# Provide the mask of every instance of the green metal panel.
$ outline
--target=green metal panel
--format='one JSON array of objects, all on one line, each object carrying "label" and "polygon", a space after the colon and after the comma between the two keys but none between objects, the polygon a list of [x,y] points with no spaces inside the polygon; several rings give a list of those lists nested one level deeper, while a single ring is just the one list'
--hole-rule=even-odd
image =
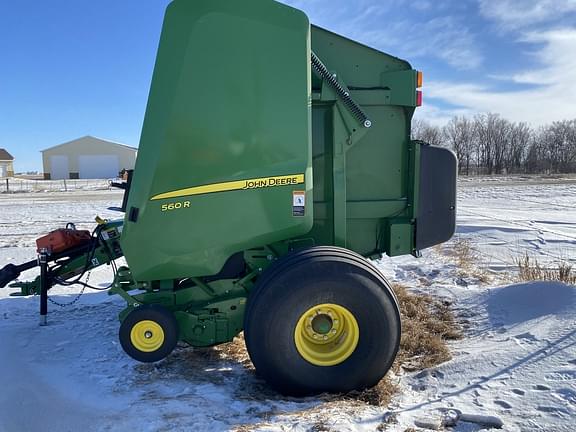
[{"label": "green metal panel", "polygon": [[[136,280],[155,280],[215,274],[233,253],[305,234],[312,228],[312,189],[310,107],[310,29],[308,19],[302,12],[270,0],[252,0],[248,2],[233,0],[175,0],[168,7],[163,28],[129,201],[122,242],[122,248]],[[304,217],[293,213],[293,191],[307,191],[307,204]],[[256,180],[243,189],[249,179]]]},{"label": "green metal panel", "polygon": [[397,221],[392,219],[386,221],[386,229],[384,232],[386,249],[389,249],[388,256],[395,256],[409,254],[413,251],[413,242],[407,242],[406,239],[412,239],[414,236],[414,226],[401,220]]},{"label": "green metal panel", "polygon": [[[410,124],[416,103],[416,71],[406,62],[317,27],[312,26],[312,49],[330,71],[337,76],[339,82],[348,89],[351,96],[361,107],[372,122],[372,127],[363,130],[361,136],[355,137],[363,126],[358,124],[350,127],[349,120],[344,117],[337,97],[326,89],[326,83],[315,77],[313,81],[313,96],[314,212],[314,227],[311,233],[317,244],[341,245],[367,256],[384,252],[390,255],[414,252],[413,207],[416,164],[411,153]],[[394,217],[394,223],[388,222]]]}]

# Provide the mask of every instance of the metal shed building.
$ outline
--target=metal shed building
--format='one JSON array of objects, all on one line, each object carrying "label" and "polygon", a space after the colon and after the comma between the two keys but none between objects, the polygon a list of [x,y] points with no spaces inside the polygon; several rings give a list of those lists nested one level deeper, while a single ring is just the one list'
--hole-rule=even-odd
[{"label": "metal shed building", "polygon": [[5,149],[0,148],[0,177],[14,177],[13,159],[14,160],[13,156],[8,153]]},{"label": "metal shed building", "polygon": [[133,169],[135,164],[137,149],[126,145],[90,136],[87,136],[42,150],[44,179],[96,179],[117,177],[119,172],[123,169]]}]

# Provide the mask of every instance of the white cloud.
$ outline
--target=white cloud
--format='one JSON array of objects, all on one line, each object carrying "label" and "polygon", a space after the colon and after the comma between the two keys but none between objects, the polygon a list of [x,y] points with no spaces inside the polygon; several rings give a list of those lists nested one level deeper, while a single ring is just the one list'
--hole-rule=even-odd
[{"label": "white cloud", "polygon": [[513,30],[562,18],[566,13],[576,12],[576,0],[479,0],[480,13],[485,17],[495,21],[505,29]]},{"label": "white cloud", "polygon": [[424,104],[415,110],[415,119],[422,119],[433,125],[442,126],[446,124],[455,116],[470,116],[474,115],[474,111],[466,108],[452,109],[444,109],[440,108],[432,102],[427,101],[426,96],[424,98]]},{"label": "white cloud", "polygon": [[477,68],[483,61],[483,57],[476,43],[474,35],[454,17],[446,16],[431,19],[425,22],[417,22],[410,20],[399,20],[374,29],[358,26],[348,29],[348,36],[375,48],[393,53],[395,55],[413,60],[424,57],[434,57],[442,60],[454,68],[461,70],[467,70]]},{"label": "white cloud", "polygon": [[416,0],[410,3],[410,5],[413,9],[421,11],[426,11],[432,8],[432,4],[430,1],[426,0]]},{"label": "white cloud", "polygon": [[558,120],[576,118],[576,88],[573,84],[573,80],[576,75],[576,29],[558,29],[541,32],[532,32],[526,35],[526,40],[545,44],[536,54],[541,67],[511,76],[509,81],[538,85],[528,89],[513,91],[494,91],[490,86],[469,83],[435,82],[426,87],[426,95],[477,112],[496,112],[513,121],[526,121],[534,125],[539,125]]},{"label": "white cloud", "polygon": [[[438,59],[455,69],[464,70],[486,69],[476,82],[443,81],[430,82],[425,88],[425,106],[416,114],[435,123],[442,123],[454,115],[468,115],[477,112],[497,112],[512,120],[525,121],[538,125],[565,118],[576,118],[576,88],[572,81],[576,75],[576,0],[478,0],[471,2],[416,0],[390,0],[386,1],[362,0],[351,2],[344,0],[283,0],[306,11],[313,22],[345,36],[394,55],[417,63]],[[482,51],[479,37],[468,25],[465,18],[478,25],[472,14],[478,12],[471,5],[479,5],[479,12],[505,32],[504,37],[512,37],[516,48],[535,65],[503,77],[496,62],[485,65],[484,58],[496,50]],[[444,109],[446,105],[459,107],[455,109]],[[468,76],[476,78],[471,71]]]},{"label": "white cloud", "polygon": [[552,86],[557,84],[566,85],[572,85],[572,81],[576,78],[576,28],[558,29],[541,32],[533,32],[527,33],[523,39],[525,42],[540,43],[546,43],[545,48],[536,54],[540,62],[543,66],[539,69],[526,71],[513,76],[513,80],[518,83],[539,84],[547,84]]},{"label": "white cloud", "polygon": [[477,68],[484,60],[474,36],[467,26],[456,16],[444,15],[424,20],[421,16],[410,11],[410,8],[421,11],[433,9],[446,9],[444,2],[431,2],[427,0],[390,0],[385,2],[372,0],[361,0],[354,2],[345,1],[315,0],[308,1],[298,0],[283,0],[283,2],[303,10],[307,13],[313,23],[329,29],[352,39],[396,56],[413,60],[423,57],[432,57],[443,61],[456,69],[467,70]]}]

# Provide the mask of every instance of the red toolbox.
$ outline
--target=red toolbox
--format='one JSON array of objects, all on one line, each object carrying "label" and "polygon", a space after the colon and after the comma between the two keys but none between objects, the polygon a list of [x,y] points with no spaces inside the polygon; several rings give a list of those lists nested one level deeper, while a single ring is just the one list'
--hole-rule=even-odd
[{"label": "red toolbox", "polygon": [[52,254],[59,253],[69,249],[89,243],[92,237],[90,231],[85,230],[65,229],[58,229],[36,240],[38,253],[42,249],[47,249]]}]

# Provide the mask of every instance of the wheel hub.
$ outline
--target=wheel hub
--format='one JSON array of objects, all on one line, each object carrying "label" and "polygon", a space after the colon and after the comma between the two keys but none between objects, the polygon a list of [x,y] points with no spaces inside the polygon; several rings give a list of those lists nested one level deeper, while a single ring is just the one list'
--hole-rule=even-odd
[{"label": "wheel hub", "polygon": [[312,307],[301,315],[296,326],[294,335],[296,347],[301,356],[310,363],[320,366],[332,366],[344,362],[354,351],[359,341],[359,330],[357,322],[354,316],[349,310],[342,306],[334,304],[321,304]]},{"label": "wheel hub", "polygon": [[136,323],[132,328],[130,334],[131,341],[134,347],[140,351],[145,352],[152,352],[158,350],[163,345],[165,337],[163,329],[157,322],[149,320],[144,320]]},{"label": "wheel hub", "polygon": [[333,328],[333,322],[331,316],[327,314],[322,313],[316,315],[312,320],[311,327],[315,333],[325,335],[329,333]]}]

